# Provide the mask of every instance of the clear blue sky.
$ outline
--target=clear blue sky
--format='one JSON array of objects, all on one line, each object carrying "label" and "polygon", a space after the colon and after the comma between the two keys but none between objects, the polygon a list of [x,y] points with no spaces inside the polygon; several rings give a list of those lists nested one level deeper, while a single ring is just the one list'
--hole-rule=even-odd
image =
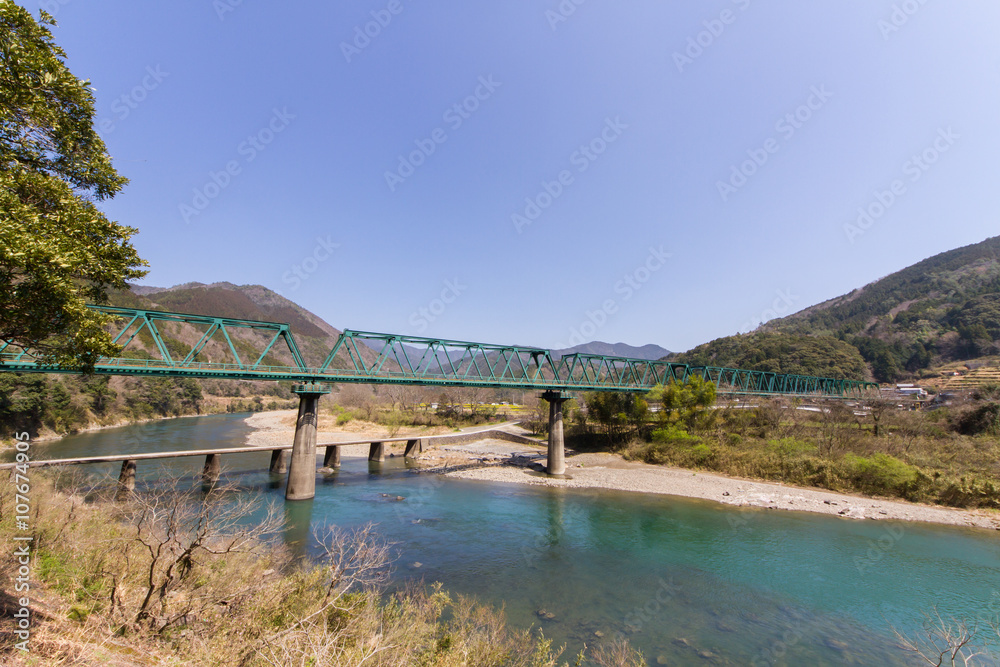
[{"label": "clear blue sky", "polygon": [[[132,183],[104,208],[113,219],[140,228],[134,243],[152,266],[146,284],[165,286],[191,281],[266,285],[341,327],[552,347],[591,339],[685,349],[840,294],[942,251],[998,234],[1000,131],[1000,5],[994,0],[821,2],[740,0],[680,3],[647,0],[432,3],[406,0],[340,3],[179,0],[164,2],[49,0],[22,3],[34,12],[45,6],[60,22],[54,32],[72,70],[95,87],[99,122],[116,166]],[[859,207],[873,214],[858,225]]]}]

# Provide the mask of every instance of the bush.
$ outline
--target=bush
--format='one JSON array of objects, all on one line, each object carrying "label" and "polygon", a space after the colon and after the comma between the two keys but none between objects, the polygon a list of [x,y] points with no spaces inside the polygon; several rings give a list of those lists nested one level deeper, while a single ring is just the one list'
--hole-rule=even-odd
[{"label": "bush", "polygon": [[697,438],[689,433],[682,427],[675,424],[670,424],[664,428],[655,430],[652,435],[653,441],[659,443],[671,443],[678,442],[683,443],[697,440]]},{"label": "bush", "polygon": [[714,452],[707,444],[698,444],[691,448],[691,454],[697,464],[704,465],[714,458]]},{"label": "bush", "polygon": [[912,496],[922,476],[918,469],[903,462],[887,454],[877,453],[867,458],[848,453],[842,460],[847,478],[859,489],[866,493],[907,497]]},{"label": "bush", "polygon": [[987,434],[996,435],[1000,434],[1000,403],[994,402],[987,402],[979,405],[959,415],[956,420],[955,426],[957,431],[964,435],[974,435]]}]

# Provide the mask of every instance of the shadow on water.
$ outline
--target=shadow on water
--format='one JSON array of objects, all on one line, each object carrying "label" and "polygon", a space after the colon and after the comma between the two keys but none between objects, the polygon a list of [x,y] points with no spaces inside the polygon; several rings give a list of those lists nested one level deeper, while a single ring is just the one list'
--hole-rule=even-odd
[{"label": "shadow on water", "polygon": [[[296,554],[319,555],[311,530],[333,525],[350,528],[371,522],[399,551],[393,580],[398,586],[414,579],[442,582],[447,590],[504,606],[512,625],[542,627],[547,637],[567,645],[567,655],[622,634],[643,651],[650,664],[763,665],[908,665],[894,643],[893,626],[912,634],[920,628],[925,611],[990,621],[1000,607],[1000,541],[994,533],[930,525],[852,521],[831,517],[730,507],[704,501],[603,491],[572,490],[472,482],[416,472],[403,457],[391,457],[381,464],[344,456],[341,469],[318,478],[315,500],[284,504],[287,525],[282,538]],[[176,421],[134,434],[103,432],[69,438],[58,446],[58,456],[119,452],[123,442],[148,451],[215,446],[241,446],[248,430],[240,419],[226,417]],[[284,476],[268,474],[269,453],[223,456],[223,479],[237,482],[242,491],[283,505]],[[202,459],[160,468],[155,474],[197,480]]]}]

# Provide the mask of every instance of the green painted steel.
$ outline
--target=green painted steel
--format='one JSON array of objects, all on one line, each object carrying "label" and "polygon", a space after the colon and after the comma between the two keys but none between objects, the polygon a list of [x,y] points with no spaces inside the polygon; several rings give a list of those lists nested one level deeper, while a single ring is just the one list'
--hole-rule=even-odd
[{"label": "green painted steel", "polygon": [[[290,381],[302,384],[352,383],[501,388],[561,391],[618,391],[645,392],[659,384],[684,381],[695,375],[715,383],[721,395],[776,395],[860,398],[877,387],[875,383],[714,367],[693,367],[684,364],[578,353],[555,358],[550,350],[521,346],[508,346],[347,330],[343,332],[320,366],[308,368],[288,324],[113,307],[91,306],[115,318],[117,329],[113,340],[124,348],[121,357],[99,359],[94,374]],[[75,373],[79,371],[42,363],[29,352],[6,343],[0,344],[0,372]],[[178,354],[171,354],[171,344],[176,350],[178,341],[164,336],[162,324],[186,324],[205,329],[195,344]],[[199,360],[212,340],[223,343],[234,363]],[[141,358],[135,340],[145,331],[160,358]],[[265,357],[283,346],[293,365],[264,364]],[[232,337],[238,331],[263,333],[258,351],[244,339]]]}]

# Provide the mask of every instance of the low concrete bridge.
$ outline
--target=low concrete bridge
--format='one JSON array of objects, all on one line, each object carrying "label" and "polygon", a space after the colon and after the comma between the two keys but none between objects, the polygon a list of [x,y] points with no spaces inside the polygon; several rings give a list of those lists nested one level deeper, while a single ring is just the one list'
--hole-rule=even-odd
[{"label": "low concrete bridge", "polygon": [[[289,472],[289,453],[295,448],[294,444],[272,446],[254,446],[148,453],[119,454],[61,459],[35,460],[26,463],[31,468],[38,468],[107,463],[122,463],[118,484],[118,497],[123,497],[134,490],[138,462],[205,456],[205,461],[201,476],[204,483],[216,483],[221,475],[221,460],[223,456],[253,453],[271,453],[269,471],[274,474],[284,474]],[[487,439],[503,440],[537,447],[545,443],[526,437],[493,428],[489,428],[476,431],[432,436],[391,438],[375,440],[370,439],[314,444],[312,468],[312,494],[306,493],[302,499],[314,497],[317,450],[324,449],[323,468],[340,468],[342,446],[369,445],[368,461],[372,463],[381,463],[385,461],[387,447],[396,444],[405,444],[404,458],[414,460],[431,445],[455,445]],[[299,494],[308,487],[309,465],[303,465],[301,474],[297,480]],[[10,470],[21,464],[13,463],[0,464],[0,470]]]}]

